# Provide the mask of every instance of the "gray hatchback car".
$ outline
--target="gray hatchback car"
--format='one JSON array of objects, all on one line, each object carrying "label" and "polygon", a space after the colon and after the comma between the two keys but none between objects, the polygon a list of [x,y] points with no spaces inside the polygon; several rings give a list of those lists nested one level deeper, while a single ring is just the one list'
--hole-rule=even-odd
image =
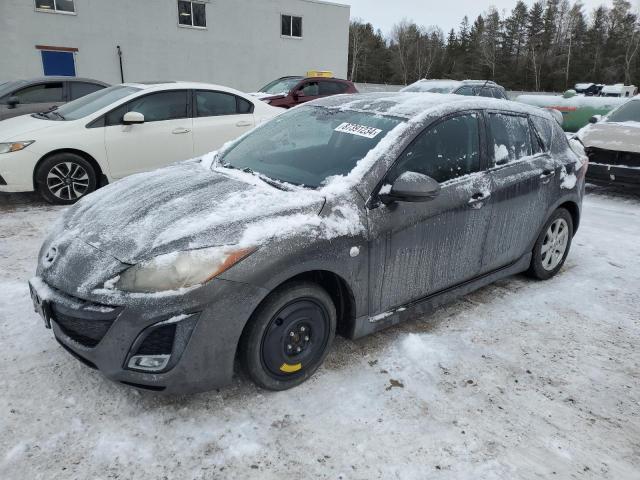
[{"label": "gray hatchback car", "polygon": [[573,150],[559,126],[546,111],[506,101],[437,94],[386,94],[332,96],[291,110],[257,128],[213,154],[153,172],[132,176],[95,192],[66,211],[44,243],[38,261],[37,276],[29,282],[35,307],[62,346],[79,360],[117,382],[143,389],[173,393],[204,391],[229,383],[237,363],[261,387],[276,390],[291,388],[309,378],[324,361],[336,333],[355,339],[419,315],[498,279],[524,271],[539,279],[551,278],[562,267],[579,224],[587,163],[579,151]]}]

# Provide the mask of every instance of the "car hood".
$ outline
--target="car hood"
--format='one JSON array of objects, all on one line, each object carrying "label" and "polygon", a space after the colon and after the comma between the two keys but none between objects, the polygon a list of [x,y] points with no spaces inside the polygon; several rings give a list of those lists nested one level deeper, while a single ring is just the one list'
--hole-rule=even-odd
[{"label": "car hood", "polygon": [[585,147],[592,147],[614,151],[622,151],[627,152],[640,153],[640,122],[620,122],[622,123],[602,121],[596,124],[589,125],[579,132],[579,137]]},{"label": "car hood", "polygon": [[273,100],[285,98],[288,94],[288,92],[283,93],[279,94],[273,94],[261,92],[256,92],[249,94],[263,101],[268,100]]},{"label": "car hood", "polygon": [[325,202],[324,198],[319,192],[307,190],[280,190],[247,173],[221,168],[207,169],[199,161],[190,161],[152,172],[131,176],[99,190],[83,199],[65,213],[60,227],[65,231],[57,233],[62,237],[78,239],[126,264],[133,264],[169,252],[225,245],[234,245],[249,241],[248,232],[252,232],[254,244],[261,239],[255,236],[256,226],[277,217],[289,217],[295,214],[318,216]]},{"label": "car hood", "polygon": [[32,135],[46,129],[58,126],[63,122],[34,118],[29,114],[7,119],[0,122],[0,142],[13,141],[18,141],[37,140],[37,138],[33,138]]}]

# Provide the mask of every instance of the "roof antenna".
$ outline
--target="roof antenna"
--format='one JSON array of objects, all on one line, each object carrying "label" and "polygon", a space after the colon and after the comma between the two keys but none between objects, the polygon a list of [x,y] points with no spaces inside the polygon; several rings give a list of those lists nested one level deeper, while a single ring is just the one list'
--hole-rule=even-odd
[{"label": "roof antenna", "polygon": [[476,96],[480,96],[480,93],[485,89],[489,82],[489,80],[486,80],[482,87],[480,88],[476,94]]}]

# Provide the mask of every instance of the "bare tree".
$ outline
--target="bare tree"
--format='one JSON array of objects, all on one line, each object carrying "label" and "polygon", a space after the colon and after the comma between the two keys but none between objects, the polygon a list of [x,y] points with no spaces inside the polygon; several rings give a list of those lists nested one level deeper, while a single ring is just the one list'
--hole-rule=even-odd
[{"label": "bare tree", "polygon": [[640,44],[640,35],[638,32],[638,26],[637,21],[633,23],[633,28],[629,29],[631,30],[628,35],[628,41],[626,46],[624,63],[624,68],[625,84],[628,85],[632,84],[631,75],[632,63],[638,51]]},{"label": "bare tree", "polygon": [[391,39],[396,48],[399,61],[402,73],[403,80],[405,85],[408,84],[409,74],[410,46],[412,42],[410,33],[411,29],[411,25],[405,18],[393,26],[391,34]]},{"label": "bare tree", "polygon": [[357,70],[359,63],[360,55],[362,51],[363,43],[363,37],[362,24],[360,19],[355,19],[351,21],[349,30],[350,34],[350,43],[352,60],[351,69],[349,77],[350,81],[355,81]]}]

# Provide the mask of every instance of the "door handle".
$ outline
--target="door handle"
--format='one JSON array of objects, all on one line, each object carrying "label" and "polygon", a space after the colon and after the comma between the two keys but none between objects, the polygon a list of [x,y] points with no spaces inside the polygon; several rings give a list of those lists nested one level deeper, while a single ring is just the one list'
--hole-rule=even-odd
[{"label": "door handle", "polygon": [[468,204],[474,208],[480,208],[485,204],[483,203],[491,197],[491,193],[487,192],[477,192],[469,199]]},{"label": "door handle", "polygon": [[248,121],[240,121],[236,123],[237,128],[238,127],[247,127],[252,126],[252,122]]},{"label": "door handle", "polygon": [[177,128],[172,131],[172,134],[186,134],[191,132],[191,130],[190,129],[182,128]]},{"label": "door handle", "polygon": [[544,184],[548,183],[556,174],[556,170],[552,170],[546,169],[547,170],[543,170],[542,175],[541,173],[540,178]]}]

